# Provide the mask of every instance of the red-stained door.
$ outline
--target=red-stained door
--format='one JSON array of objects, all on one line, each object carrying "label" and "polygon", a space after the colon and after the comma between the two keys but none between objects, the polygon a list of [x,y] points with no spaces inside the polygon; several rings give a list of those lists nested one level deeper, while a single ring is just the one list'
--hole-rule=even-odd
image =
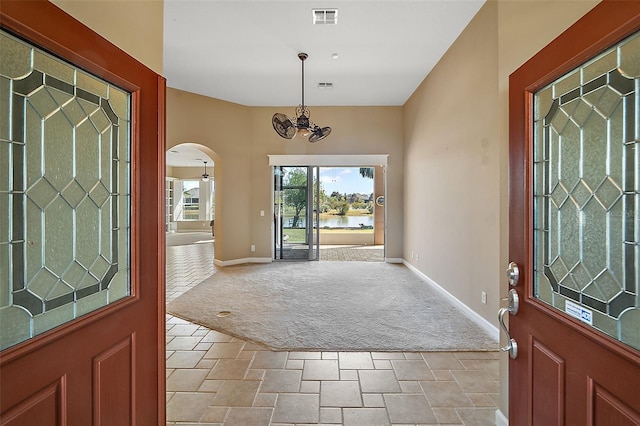
[{"label": "red-stained door", "polygon": [[509,368],[509,416],[511,425],[640,425],[640,117],[640,34],[640,2],[605,0],[510,76],[510,259],[519,269],[511,268],[512,288],[519,295],[519,308],[508,313],[510,335],[517,345],[517,356],[511,358]]},{"label": "red-stained door", "polygon": [[1,1],[0,6],[0,170],[0,344],[0,425],[156,425],[164,423],[164,247],[163,216],[165,80],[47,1]]}]

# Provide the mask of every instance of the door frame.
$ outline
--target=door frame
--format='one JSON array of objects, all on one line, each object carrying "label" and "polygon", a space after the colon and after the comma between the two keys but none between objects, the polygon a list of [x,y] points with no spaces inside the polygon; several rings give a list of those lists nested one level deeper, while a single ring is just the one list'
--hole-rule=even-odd
[{"label": "door frame", "polygon": [[[137,357],[133,359],[133,375],[131,379],[131,422],[140,424],[156,420],[160,424],[166,423],[165,366],[165,235],[164,231],[165,117],[166,92],[164,78],[154,72],[49,1],[41,0],[27,2],[7,0],[0,3],[0,27],[61,58],[133,93],[132,110],[140,112],[131,118],[130,251],[130,296],[99,309],[0,352],[0,368],[20,362],[22,358],[49,346],[61,354],[60,339],[76,334],[90,334],[99,330],[98,321],[110,319],[113,326],[116,317],[123,317],[130,322],[136,304],[155,311],[155,335],[135,333],[132,345],[137,351],[145,346],[150,350],[156,345],[153,365],[143,365]],[[120,76],[124,70],[146,76],[135,83]],[[59,419],[63,423],[72,418],[63,405]],[[139,95],[142,90],[150,94],[148,99],[157,99],[157,104],[142,105],[148,97]],[[139,405],[151,399],[155,400],[153,410],[148,406]],[[48,360],[39,360],[46,370]],[[104,60],[117,55],[119,61]],[[36,375],[37,369],[29,372]]]},{"label": "door frame", "polygon": [[[386,258],[387,248],[387,234],[388,212],[386,205],[389,198],[393,199],[393,195],[388,198],[387,178],[388,154],[364,154],[360,155],[356,154],[340,155],[284,155],[268,154],[269,166],[287,166],[310,167],[368,167],[379,166],[383,168],[384,172],[383,178],[384,182],[383,194],[385,198],[385,206],[383,207],[384,221],[384,230],[383,234],[384,248],[384,257],[385,261],[390,261]],[[272,230],[272,250],[275,250],[275,239],[276,229]],[[271,207],[274,207],[273,190]],[[317,232],[318,243],[319,245],[319,228]],[[275,252],[272,252],[272,259],[275,259]],[[375,180],[374,182],[374,193],[375,191]],[[275,218],[275,212],[272,213]]]},{"label": "door frame", "polygon": [[[532,195],[532,183],[533,171],[530,159],[532,152],[533,126],[531,122],[533,93],[539,89],[640,29],[640,1],[631,2],[610,0],[604,0],[544,48],[511,75],[509,81],[509,179],[509,260],[528,267],[520,269],[520,280],[517,288],[520,294],[520,304],[542,313],[578,335],[582,339],[600,344],[602,348],[618,356],[627,362],[638,365],[640,358],[637,351],[598,331],[585,327],[581,322],[539,302],[533,296],[531,247],[533,242]],[[512,420],[515,413],[530,413],[531,409],[523,388],[531,386],[527,374],[515,369],[516,360],[509,359],[509,415]],[[510,325],[512,336],[524,333],[523,326],[517,326],[517,321],[525,321],[519,312]],[[529,341],[520,341],[522,349],[529,345]]]},{"label": "door frame", "polygon": [[[272,214],[274,220],[272,236],[272,258],[274,261],[319,260],[319,229],[317,225],[319,216],[319,167],[311,166],[300,166],[278,165],[272,167],[273,182],[272,193],[272,205],[274,210]],[[292,189],[303,190],[302,186],[291,188],[292,187],[284,188],[282,170],[291,169],[291,168],[304,169],[306,173],[306,184],[304,187],[306,197],[304,210],[305,236],[305,243],[287,243],[284,239],[284,214],[283,216],[284,205],[280,206],[278,200],[278,212],[275,211],[276,201],[276,192],[281,192],[287,189]],[[307,259],[301,258],[287,258],[283,257],[285,244],[296,245],[307,245]]]}]

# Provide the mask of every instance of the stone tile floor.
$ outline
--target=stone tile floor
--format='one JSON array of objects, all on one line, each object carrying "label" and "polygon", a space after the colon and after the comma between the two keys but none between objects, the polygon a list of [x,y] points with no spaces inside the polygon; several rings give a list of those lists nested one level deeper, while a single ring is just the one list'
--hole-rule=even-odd
[{"label": "stone tile floor", "polygon": [[[384,262],[384,245],[369,246],[365,245],[321,245],[319,252],[319,257],[321,261],[349,261],[372,262]],[[309,258],[308,246],[300,244],[289,244],[284,246],[283,252],[279,254],[279,258],[287,260],[303,260]]]},{"label": "stone tile floor", "polygon": [[320,246],[320,261],[356,261],[379,262],[384,262],[384,246]]},{"label": "stone tile floor", "polygon": [[[333,352],[280,352],[167,315],[167,425],[219,425],[234,426],[336,424],[361,426],[453,424],[460,425],[493,425],[498,401],[498,352]],[[172,300],[215,272],[212,243],[167,246],[167,299]]]}]

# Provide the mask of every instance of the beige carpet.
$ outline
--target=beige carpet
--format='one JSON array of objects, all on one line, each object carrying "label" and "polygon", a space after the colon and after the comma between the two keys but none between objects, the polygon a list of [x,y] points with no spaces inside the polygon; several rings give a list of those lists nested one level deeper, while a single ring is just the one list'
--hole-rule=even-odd
[{"label": "beige carpet", "polygon": [[281,350],[382,351],[478,351],[498,349],[498,342],[451,304],[448,300],[404,266],[384,263],[360,262],[281,262],[269,264],[225,267],[169,304],[167,308],[169,313],[216,330],[264,344],[272,348]]}]

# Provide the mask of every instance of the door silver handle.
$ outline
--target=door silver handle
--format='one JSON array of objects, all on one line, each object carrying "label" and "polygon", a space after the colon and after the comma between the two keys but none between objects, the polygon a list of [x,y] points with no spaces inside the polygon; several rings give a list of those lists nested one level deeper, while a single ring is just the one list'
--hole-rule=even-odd
[{"label": "door silver handle", "polygon": [[516,286],[518,283],[520,277],[518,264],[514,262],[510,262],[507,269],[507,275],[508,281],[511,286]]},{"label": "door silver handle", "polygon": [[[499,323],[507,338],[508,344],[500,349],[501,351],[508,352],[512,359],[516,359],[518,354],[518,346],[516,341],[511,337],[508,329],[505,324],[504,317],[507,313],[514,315],[518,314],[519,306],[519,297],[516,288],[510,289],[508,297],[502,300],[509,302],[507,306],[499,309],[498,316]],[[506,271],[509,284],[513,287],[517,285],[520,277],[519,268],[515,262],[510,262]]]},{"label": "door silver handle", "polygon": [[508,297],[501,300],[509,302],[506,308],[512,315],[516,315],[518,313],[519,307],[519,296],[516,290],[517,289],[510,289]]},{"label": "door silver handle", "polygon": [[517,343],[515,339],[511,338],[509,331],[506,326],[504,322],[504,317],[507,312],[511,312],[510,308],[507,307],[499,309],[498,317],[500,325],[503,331],[507,337],[508,342],[507,346],[501,347],[501,351],[508,352],[512,359],[516,359],[518,352],[518,347]]},{"label": "door silver handle", "polygon": [[508,298],[502,299],[508,302],[508,306],[500,309],[498,315],[500,325],[507,338],[508,342],[507,346],[501,348],[502,351],[509,352],[510,357],[513,359],[517,359],[518,347],[517,342],[510,335],[509,331],[504,322],[504,317],[508,312],[512,315],[517,315],[519,308],[519,296],[516,289],[510,289]]}]

